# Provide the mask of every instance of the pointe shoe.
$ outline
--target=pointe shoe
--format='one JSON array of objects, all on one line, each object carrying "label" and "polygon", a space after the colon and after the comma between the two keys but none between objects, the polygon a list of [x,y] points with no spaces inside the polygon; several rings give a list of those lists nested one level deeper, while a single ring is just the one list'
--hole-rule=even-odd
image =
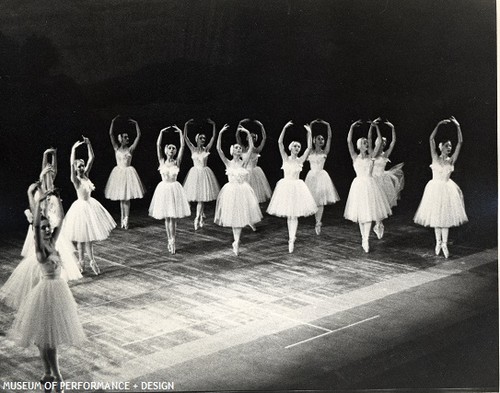
[{"label": "pointe shoe", "polygon": [[202,228],[203,228],[204,224],[204,217],[206,216],[202,215],[201,215],[199,219],[199,227]]},{"label": "pointe shoe", "polygon": [[253,231],[255,232],[256,231],[256,227],[254,225],[250,224],[249,225],[249,226],[252,230]]},{"label": "pointe shoe", "polygon": [[100,269],[98,265],[95,260],[91,260],[90,262],[90,266],[92,270],[96,276],[100,274]]},{"label": "pointe shoe", "polygon": [[172,239],[168,240],[168,249],[171,254],[175,254],[176,250],[175,249],[175,239]]},{"label": "pointe shoe", "polygon": [[316,234],[319,235],[321,234],[321,229],[322,223],[320,222],[316,222],[315,229]]},{"label": "pointe shoe", "polygon": [[442,248],[442,243],[441,241],[437,241],[436,243],[435,250],[435,255],[437,256],[439,255]]},{"label": "pointe shoe", "polygon": [[78,261],[79,267],[80,274],[81,273],[85,272],[84,271],[84,260],[80,260]]},{"label": "pointe shoe", "polygon": [[294,245],[295,239],[296,238],[289,240],[289,248],[288,246],[289,250],[289,253],[293,253],[294,249]]},{"label": "pointe shoe", "polygon": [[199,219],[200,219],[199,216],[196,216],[194,220],[194,230],[196,231],[198,229]]},{"label": "pointe shoe", "polygon": [[444,255],[446,259],[449,257],[449,251],[447,247],[447,244],[446,243],[442,243],[441,247]]},{"label": "pointe shoe", "polygon": [[363,239],[362,242],[362,247],[366,254],[367,253],[369,252],[369,243],[368,239]]},{"label": "pointe shoe", "polygon": [[56,378],[51,375],[46,374],[40,379],[40,383],[41,383],[45,393],[48,393],[52,391],[52,384]]},{"label": "pointe shoe", "polygon": [[381,222],[380,224],[376,224],[373,229],[374,233],[376,234],[378,239],[382,239],[382,238],[384,234],[384,226]]},{"label": "pointe shoe", "polygon": [[232,244],[233,252],[237,257],[239,254],[239,243],[238,241],[234,241]]},{"label": "pointe shoe", "polygon": [[123,218],[122,228],[126,230],[128,230],[129,226],[128,225],[128,216]]}]

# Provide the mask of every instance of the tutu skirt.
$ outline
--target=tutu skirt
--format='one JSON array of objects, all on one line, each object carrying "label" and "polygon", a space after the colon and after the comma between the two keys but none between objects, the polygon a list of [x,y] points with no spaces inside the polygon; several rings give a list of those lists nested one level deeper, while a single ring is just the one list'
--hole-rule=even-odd
[{"label": "tutu skirt", "polygon": [[381,176],[373,176],[373,177],[381,189],[386,195],[389,201],[391,207],[396,206],[401,192],[404,187],[404,174],[402,170],[402,163],[393,167],[389,170],[384,172]]},{"label": "tutu skirt", "polygon": [[171,182],[161,181],[157,186],[153,195],[149,210],[149,215],[155,219],[176,218],[188,217],[191,213],[189,203],[187,199],[185,191],[179,182]]},{"label": "tutu skirt", "polygon": [[213,171],[208,167],[192,167],[189,171],[183,185],[188,201],[205,202],[216,200],[220,189],[220,187]]},{"label": "tutu skirt", "polygon": [[316,171],[310,170],[306,177],[305,182],[310,191],[314,198],[317,206],[323,206],[329,204],[335,203],[340,200],[338,193],[332,182],[331,178],[325,170]]},{"label": "tutu skirt", "polygon": [[317,210],[317,205],[309,189],[303,181],[299,179],[287,179],[283,178],[277,183],[268,207],[267,212],[272,215],[283,217],[300,217],[309,216],[315,214]]},{"label": "tutu skirt", "polygon": [[62,344],[77,345],[82,343],[85,339],[85,335],[77,314],[77,306],[72,294],[65,280],[61,278],[42,278],[30,292],[20,308],[10,331],[8,335],[17,340],[21,346],[27,347],[32,344],[53,348]]},{"label": "tutu skirt", "polygon": [[429,227],[441,227],[446,228],[458,226],[469,221],[465,211],[465,206],[462,191],[452,179],[446,181],[438,180],[430,180],[425,187],[423,196],[414,218],[414,222],[421,225]]},{"label": "tutu skirt", "polygon": [[131,166],[123,167],[119,166],[115,166],[112,171],[107,182],[104,193],[106,198],[112,200],[125,200],[138,199],[143,197],[145,192],[143,185],[135,168]]},{"label": "tutu skirt", "polygon": [[256,196],[259,203],[262,203],[270,199],[272,193],[271,188],[267,179],[263,171],[260,167],[254,167],[256,168],[249,169],[248,182],[254,191]]},{"label": "tutu skirt", "polygon": [[248,225],[261,221],[263,217],[255,194],[252,188],[247,182],[239,183],[235,183],[229,182],[224,185],[217,199],[214,218],[214,222],[220,226],[242,228]]},{"label": "tutu skirt", "polygon": [[380,221],[391,215],[392,213],[389,201],[387,197],[379,187],[373,177],[365,176],[361,177],[357,176],[352,182],[348,196],[344,212],[344,218],[356,222],[362,223],[374,221]]},{"label": "tutu skirt", "polygon": [[33,226],[29,225],[26,236],[21,253],[21,257],[25,257],[29,255],[34,252],[34,237]]},{"label": "tutu skirt", "polygon": [[90,197],[88,200],[78,199],[72,204],[66,215],[63,223],[62,232],[69,240],[77,242],[85,242],[105,240],[109,235],[112,229],[116,228],[116,223],[106,209],[94,198]]}]

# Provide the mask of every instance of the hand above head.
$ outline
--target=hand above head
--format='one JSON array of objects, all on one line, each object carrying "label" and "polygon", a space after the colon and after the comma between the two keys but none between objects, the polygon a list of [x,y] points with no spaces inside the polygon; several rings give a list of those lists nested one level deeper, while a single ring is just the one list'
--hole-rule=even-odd
[{"label": "hand above head", "polygon": [[293,124],[292,120],[291,120],[287,122],[284,127],[287,128],[292,125],[293,125]]},{"label": "hand above head", "polygon": [[112,122],[114,122],[121,116],[119,114],[115,116],[112,120]]},{"label": "hand above head", "polygon": [[89,138],[86,137],[82,135],[84,145],[85,144],[89,144],[90,142]]},{"label": "hand above head", "polygon": [[388,125],[389,127],[394,128],[394,126],[390,121],[386,120],[385,122],[384,120],[384,124]]},{"label": "hand above head", "polygon": [[170,128],[172,127],[170,126],[168,126],[160,130],[161,133],[165,132]]},{"label": "hand above head", "polygon": [[444,119],[440,121],[439,120],[438,125],[444,124],[447,124],[451,122],[451,120],[449,119]]},{"label": "hand above head", "polygon": [[76,141],[73,146],[73,148],[79,147],[80,146],[84,144],[86,142],[82,141],[78,140],[80,141]]},{"label": "hand above head", "polygon": [[461,125],[459,123],[454,116],[451,116],[449,119],[449,121],[453,123],[453,124],[457,126]]},{"label": "hand above head", "polygon": [[364,122],[360,119],[356,121],[351,124],[351,128],[357,127],[361,125]]},{"label": "hand above head", "polygon": [[[215,122],[210,118],[208,118],[207,121],[209,124],[214,125],[215,125]],[[194,122],[194,121],[193,119],[189,120]]]},{"label": "hand above head", "polygon": [[133,124],[137,124],[139,123],[135,120],[131,118],[130,119],[129,117],[128,122]]},{"label": "hand above head", "polygon": [[33,183],[29,186],[28,191],[32,193],[41,186],[41,182],[39,181],[37,181]]},{"label": "hand above head", "polygon": [[177,125],[173,125],[172,128],[174,128],[175,132],[181,133],[183,132]]},{"label": "hand above head", "polygon": [[220,131],[220,133],[222,133],[228,129],[229,127],[229,125],[227,124],[225,124]]},{"label": "hand above head", "polygon": [[312,133],[312,132],[311,124],[305,124],[304,127],[307,131],[308,133]]},{"label": "hand above head", "polygon": [[238,126],[238,130],[242,131],[246,133],[250,134],[249,130],[248,130],[244,127],[240,125]]}]

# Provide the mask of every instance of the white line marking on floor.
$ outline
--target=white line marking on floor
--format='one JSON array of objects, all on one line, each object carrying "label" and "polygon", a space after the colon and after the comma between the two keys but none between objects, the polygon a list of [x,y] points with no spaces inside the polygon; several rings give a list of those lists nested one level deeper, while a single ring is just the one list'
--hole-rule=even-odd
[{"label": "white line marking on floor", "polygon": [[294,344],[289,345],[284,348],[286,349],[291,348],[296,346],[313,340],[322,337],[354,326],[380,317],[380,315],[376,315],[376,316],[371,317],[351,324],[322,334],[318,335],[305,340],[303,340]]}]

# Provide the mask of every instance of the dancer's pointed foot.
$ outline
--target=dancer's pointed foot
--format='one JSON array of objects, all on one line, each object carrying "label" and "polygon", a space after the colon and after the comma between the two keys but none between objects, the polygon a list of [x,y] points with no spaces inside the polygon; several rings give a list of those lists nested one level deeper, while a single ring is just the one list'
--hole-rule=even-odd
[{"label": "dancer's pointed foot", "polygon": [[439,255],[442,248],[442,243],[441,241],[437,241],[436,243],[435,250],[435,255],[437,256]]},{"label": "dancer's pointed foot", "polygon": [[194,226],[195,232],[198,228],[199,222],[200,217],[198,216],[196,216],[194,220]]},{"label": "dancer's pointed foot", "polygon": [[255,232],[256,231],[256,227],[252,224],[249,224],[249,226],[252,230],[253,231]]},{"label": "dancer's pointed foot", "polygon": [[204,214],[202,214],[199,219],[199,227],[202,228],[203,228],[204,224],[204,216],[205,218]]},{"label": "dancer's pointed foot", "polygon": [[171,254],[175,254],[176,252],[175,243],[175,239],[169,239],[168,242],[168,249]]},{"label": "dancer's pointed foot", "polygon": [[126,230],[128,230],[129,227],[128,222],[128,216],[123,218],[122,228]]},{"label": "dancer's pointed foot", "polygon": [[290,239],[288,243],[289,245],[289,253],[293,253],[294,249],[294,246],[295,238],[291,239]]},{"label": "dancer's pointed foot", "polygon": [[320,222],[316,222],[315,229],[316,234],[319,235],[321,234],[321,229],[322,223]]},{"label": "dancer's pointed foot", "polygon": [[367,253],[369,252],[369,240],[367,239],[363,239],[362,242],[362,246],[363,250]]},{"label": "dancer's pointed foot", "polygon": [[236,240],[232,243],[233,252],[237,257],[239,254],[239,241],[236,241]]},{"label": "dancer's pointed foot", "polygon": [[96,276],[100,274],[100,269],[98,265],[95,260],[91,260],[90,262],[90,266],[92,270]]},{"label": "dancer's pointed foot", "polygon": [[446,243],[442,243],[442,246],[441,246],[443,253],[446,259],[447,258],[449,257],[449,251],[447,247],[447,244]]},{"label": "dancer's pointed foot", "polygon": [[381,223],[377,224],[375,224],[373,230],[377,236],[378,239],[382,239],[382,238],[384,234],[384,225]]},{"label": "dancer's pointed foot", "polygon": [[80,260],[78,261],[79,267],[80,274],[81,273],[85,272],[84,271],[84,260]]}]

